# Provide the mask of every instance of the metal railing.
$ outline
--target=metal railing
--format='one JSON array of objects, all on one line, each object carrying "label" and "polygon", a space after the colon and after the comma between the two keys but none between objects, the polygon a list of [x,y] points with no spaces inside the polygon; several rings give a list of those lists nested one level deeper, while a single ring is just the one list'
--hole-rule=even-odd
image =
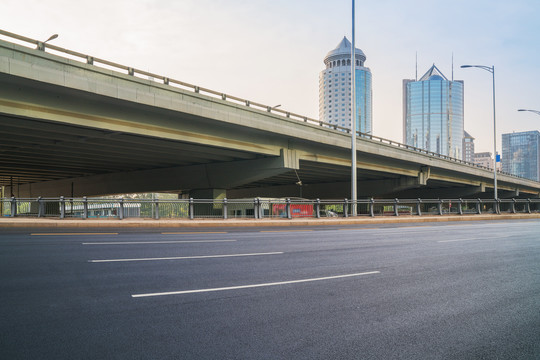
[{"label": "metal railing", "polygon": [[[320,126],[330,130],[350,133],[351,129],[337,125],[328,123],[315,119],[288,111],[245,99],[221,92],[216,91],[167,77],[113,62],[71,50],[3,30],[0,29],[0,35],[33,45],[35,46],[36,51],[43,51],[52,50],[56,53],[68,55],[75,60],[86,63],[90,65],[105,67],[135,77],[149,81],[160,82],[165,85],[173,86],[191,90],[196,93],[203,94],[226,101],[231,101],[236,104],[244,105],[248,107],[254,107],[258,109],[310,124]],[[395,141],[365,133],[357,132],[357,136],[361,138],[381,143],[443,159],[483,169],[493,171],[490,167],[485,167],[480,165],[430,151],[401,143]],[[499,173],[518,178],[522,177],[499,171]]]},{"label": "metal railing", "polygon": [[236,218],[253,219],[276,218],[290,219],[297,218],[351,217],[352,207],[356,205],[358,217],[449,215],[517,213],[540,213],[540,199],[393,199],[364,199],[354,202],[347,199],[336,200],[277,199],[256,198],[250,199],[222,199],[218,200],[206,199],[139,199],[113,198],[109,199],[97,198],[41,198],[0,198],[0,216],[5,217],[50,217],[63,219],[70,218],[88,219],[93,218],[105,218],[124,219],[128,218],[177,219],[225,219]]}]

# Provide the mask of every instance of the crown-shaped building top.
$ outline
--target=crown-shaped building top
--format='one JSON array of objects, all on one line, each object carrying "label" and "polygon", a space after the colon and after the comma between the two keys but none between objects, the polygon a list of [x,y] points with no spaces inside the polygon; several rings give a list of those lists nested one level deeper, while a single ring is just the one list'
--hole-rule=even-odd
[{"label": "crown-shaped building top", "polygon": [[448,81],[448,80],[441,71],[437,68],[435,64],[433,64],[431,68],[419,79],[419,81],[434,80],[444,80]]},{"label": "crown-shaped building top", "polygon": [[[327,66],[335,61],[350,60],[351,56],[351,47],[352,45],[350,41],[344,36],[342,40],[335,49],[331,50],[325,57],[324,62]],[[355,57],[358,66],[363,66],[366,59],[366,57],[362,50],[355,48]]]}]

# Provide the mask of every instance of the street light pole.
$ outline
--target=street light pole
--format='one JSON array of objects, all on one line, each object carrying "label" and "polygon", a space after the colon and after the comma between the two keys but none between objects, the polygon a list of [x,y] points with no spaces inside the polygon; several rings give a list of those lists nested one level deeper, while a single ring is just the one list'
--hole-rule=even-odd
[{"label": "street light pole", "polygon": [[518,109],[518,111],[525,111],[532,112],[538,115],[540,115],[540,111],[535,110],[523,109]]},{"label": "street light pole", "polygon": [[46,40],[42,42],[38,42],[37,47],[38,50],[44,51],[45,49],[45,44],[50,41],[55,39],[58,38],[59,35],[57,34],[55,34],[51,36]]},{"label": "street light pole", "polygon": [[495,72],[494,65],[490,67],[481,65],[462,65],[461,68],[469,68],[473,67],[482,69],[492,73],[493,83],[493,123],[494,139],[493,144],[494,142],[494,150],[493,154],[494,158],[493,168],[494,172],[494,199],[496,200],[498,199],[497,182],[497,172],[496,165],[497,161],[496,140],[497,137],[496,132],[496,122],[495,99]]},{"label": "street light pole", "polygon": [[355,76],[355,68],[356,70],[355,61],[355,0],[352,0],[352,33],[351,56],[351,186],[352,216],[357,216],[357,208],[356,204],[357,200],[357,181],[356,136],[357,129],[356,128],[356,99]]}]

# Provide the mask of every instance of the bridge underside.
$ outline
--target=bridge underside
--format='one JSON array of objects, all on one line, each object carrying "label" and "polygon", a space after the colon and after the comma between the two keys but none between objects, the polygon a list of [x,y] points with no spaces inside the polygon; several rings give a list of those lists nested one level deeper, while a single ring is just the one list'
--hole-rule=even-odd
[{"label": "bridge underside", "polygon": [[[7,196],[27,197],[48,196],[92,196],[142,192],[175,192],[184,196],[207,197],[212,194],[204,190],[215,189],[231,198],[256,197],[350,198],[350,167],[341,165],[291,158],[286,151],[279,156],[264,156],[259,154],[216,147],[199,145],[155,137],[138,135],[0,114],[0,186],[5,186]],[[492,189],[484,186],[459,184],[429,179],[422,181],[416,176],[406,176],[358,168],[358,197],[493,197]],[[518,193],[511,191],[499,195],[503,197],[519,197]],[[531,194],[520,194],[525,197]]]},{"label": "bridge underside", "polygon": [[[305,121],[300,121],[248,106],[214,98],[127,75],[101,70],[91,65],[68,61],[43,52],[10,46],[3,49],[0,45],[0,184],[5,190],[4,195],[17,197],[98,196],[144,192],[174,192],[184,197],[205,198],[226,196],[230,198],[261,197],[350,198],[350,137],[346,133]],[[461,163],[370,139],[358,138],[357,143],[358,197],[442,198],[473,197],[493,197],[491,172]],[[499,197],[536,197],[540,188],[537,183],[501,175]]]}]

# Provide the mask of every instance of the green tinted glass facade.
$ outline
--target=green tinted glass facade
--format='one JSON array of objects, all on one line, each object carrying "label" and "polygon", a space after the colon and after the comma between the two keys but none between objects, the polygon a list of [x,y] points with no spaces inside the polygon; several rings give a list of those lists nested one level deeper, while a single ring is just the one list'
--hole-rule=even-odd
[{"label": "green tinted glass facade", "polygon": [[533,180],[540,181],[540,132],[536,131],[529,131],[527,132],[511,133],[502,135],[502,171]]},{"label": "green tinted glass facade", "polygon": [[405,86],[405,133],[405,140],[407,144],[433,152],[460,159],[462,158],[463,136],[464,132],[463,81],[450,81],[435,74],[424,80],[407,82]]},{"label": "green tinted glass facade", "polygon": [[356,69],[355,75],[356,91],[355,95],[357,127],[356,125],[356,130],[365,133],[372,134],[372,80],[370,71],[362,69]]}]

